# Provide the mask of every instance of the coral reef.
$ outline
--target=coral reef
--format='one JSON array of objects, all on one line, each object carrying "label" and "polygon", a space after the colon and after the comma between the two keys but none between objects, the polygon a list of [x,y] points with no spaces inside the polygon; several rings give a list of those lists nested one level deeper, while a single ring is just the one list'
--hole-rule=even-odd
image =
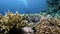
[{"label": "coral reef", "polygon": [[48,18],[46,19],[41,19],[41,21],[37,24],[35,25],[36,33],[37,34],[60,34],[60,26],[57,24],[60,24],[59,20],[60,22],[60,19]]},{"label": "coral reef", "polygon": [[2,16],[0,13],[0,34],[60,34],[60,0],[47,0],[48,8],[47,10],[43,11],[42,11],[38,14],[19,14],[17,11],[14,15],[12,12],[8,11],[5,15],[6,16]]},{"label": "coral reef", "polygon": [[[28,15],[26,14],[27,15],[23,14],[16,13],[14,14],[9,11],[10,12],[7,12],[5,16],[0,15],[0,33],[7,34],[20,34],[18,33],[22,34],[60,34],[60,19],[52,17],[49,15],[46,16],[38,14],[33,14]],[[15,33],[16,31],[17,33]],[[34,22],[34,20],[35,20],[35,21]],[[36,21],[37,21],[37,22],[36,23]]]},{"label": "coral reef", "polygon": [[55,18],[56,18],[60,19],[60,0],[47,0],[48,7],[49,8],[43,11],[42,10],[40,14],[45,15],[43,16],[48,16],[49,15]]},{"label": "coral reef", "polygon": [[18,13],[14,14],[10,12],[6,12],[8,13],[4,16],[0,15],[0,25],[1,29],[0,30],[3,31],[4,29],[4,33],[8,33],[6,32],[10,31],[10,29],[14,28],[18,29],[22,29],[20,28],[28,26],[28,24],[24,19],[24,17],[19,15]]}]

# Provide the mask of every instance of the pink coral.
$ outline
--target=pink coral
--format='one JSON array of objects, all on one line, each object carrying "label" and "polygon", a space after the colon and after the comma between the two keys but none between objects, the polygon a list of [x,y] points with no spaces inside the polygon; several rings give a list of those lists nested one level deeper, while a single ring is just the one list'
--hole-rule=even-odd
[{"label": "pink coral", "polygon": [[23,27],[22,29],[28,34],[34,34],[34,30],[33,32],[32,28],[28,27]]}]

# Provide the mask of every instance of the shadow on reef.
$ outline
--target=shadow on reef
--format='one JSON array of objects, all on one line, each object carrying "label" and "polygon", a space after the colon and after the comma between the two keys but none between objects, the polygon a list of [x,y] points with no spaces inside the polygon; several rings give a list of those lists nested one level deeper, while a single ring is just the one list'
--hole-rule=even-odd
[{"label": "shadow on reef", "polygon": [[23,32],[22,29],[17,29],[14,28],[10,29],[11,30],[7,33],[10,34],[24,34],[24,30]]}]

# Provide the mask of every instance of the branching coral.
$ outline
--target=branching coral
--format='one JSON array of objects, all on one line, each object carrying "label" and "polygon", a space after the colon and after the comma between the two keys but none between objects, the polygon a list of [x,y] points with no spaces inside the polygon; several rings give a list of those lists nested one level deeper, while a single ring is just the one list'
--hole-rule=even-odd
[{"label": "branching coral", "polygon": [[[1,30],[5,30],[5,33],[8,33],[6,32],[11,30],[10,29],[14,27],[14,28],[19,29],[21,29],[23,27],[28,26],[28,22],[27,24],[25,20],[24,22],[24,17],[19,15],[18,13],[14,14],[9,12],[6,14],[7,15],[3,17],[0,21],[1,25],[0,26],[2,27]],[[1,16],[0,15],[0,17],[1,17]]]}]

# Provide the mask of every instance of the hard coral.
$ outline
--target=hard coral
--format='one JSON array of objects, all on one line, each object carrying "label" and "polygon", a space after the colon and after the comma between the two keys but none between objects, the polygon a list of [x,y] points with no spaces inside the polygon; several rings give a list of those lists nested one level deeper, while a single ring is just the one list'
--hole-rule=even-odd
[{"label": "hard coral", "polygon": [[60,34],[60,28],[55,24],[57,24],[57,20],[56,20],[52,18],[53,19],[49,18],[47,19],[42,19],[38,24],[37,23],[35,27],[36,31],[36,34]]},{"label": "hard coral", "polygon": [[24,22],[24,17],[19,15],[18,13],[16,14],[14,14],[9,12],[2,18],[1,16],[2,20],[1,18],[0,23],[2,23],[0,26],[2,27],[1,30],[3,30],[4,28],[5,32],[6,34],[9,30],[10,31],[11,28],[21,29],[23,27],[27,26],[27,24],[25,20]]}]

